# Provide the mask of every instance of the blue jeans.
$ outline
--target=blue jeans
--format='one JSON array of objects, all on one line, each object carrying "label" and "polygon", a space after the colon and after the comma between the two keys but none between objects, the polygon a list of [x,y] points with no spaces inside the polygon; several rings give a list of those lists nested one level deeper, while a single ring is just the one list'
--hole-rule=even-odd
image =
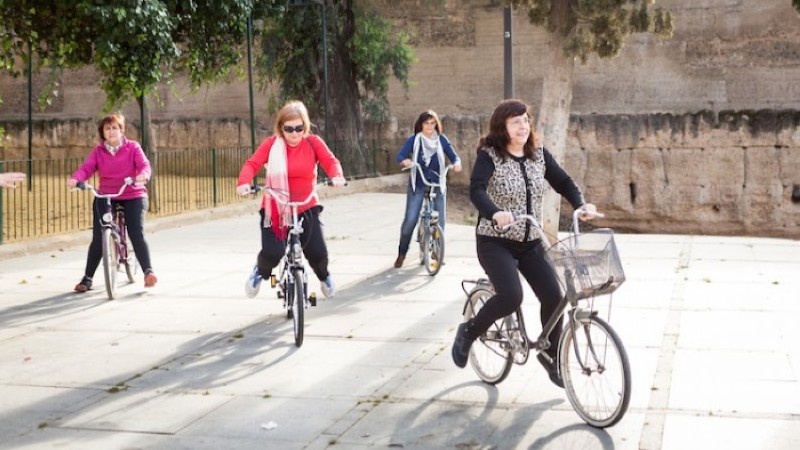
[{"label": "blue jeans", "polygon": [[[407,199],[404,219],[401,228],[401,232],[400,241],[398,249],[398,255],[403,256],[407,254],[413,233],[419,219],[425,195],[426,187],[417,185],[416,191],[413,191],[410,182],[407,188]],[[438,212],[439,219],[438,223],[444,233],[446,218],[446,197],[440,192],[439,188],[434,188],[438,194],[435,199],[434,203],[434,207]]]}]

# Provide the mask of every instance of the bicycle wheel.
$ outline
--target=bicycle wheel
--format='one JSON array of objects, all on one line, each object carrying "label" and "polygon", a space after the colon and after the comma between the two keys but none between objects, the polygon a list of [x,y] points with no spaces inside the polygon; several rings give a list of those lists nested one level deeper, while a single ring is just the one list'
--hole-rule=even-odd
[{"label": "bicycle wheel", "polygon": [[624,415],[629,405],[631,390],[631,377],[629,361],[621,340],[608,323],[598,317],[588,316],[577,318],[577,323],[568,324],[563,333],[559,347],[560,355],[559,362],[567,396],[577,414],[591,426],[603,428],[616,424]]},{"label": "bicycle wheel", "polygon": [[426,254],[425,247],[425,231],[426,227],[423,219],[421,218],[417,227],[417,241],[419,244],[419,251],[420,265],[425,265],[425,252]]},{"label": "bicycle wheel", "polygon": [[127,278],[129,283],[134,283],[135,279],[135,275],[137,267],[137,263],[133,249],[126,239],[120,239],[119,246],[119,257],[120,265],[124,267]]},{"label": "bicycle wheel", "polygon": [[104,228],[102,231],[102,246],[103,252],[102,257],[103,265],[103,269],[107,294],[109,299],[114,299],[116,295],[117,274],[119,263],[119,258],[116,239],[110,228]]},{"label": "bicycle wheel", "polygon": [[[475,340],[470,349],[469,362],[480,379],[489,384],[498,384],[506,378],[512,366],[513,358],[508,340],[508,334],[505,329],[505,318],[500,318],[485,333]],[[464,310],[464,321],[468,321],[476,316],[479,311],[494,294],[491,290],[484,288],[475,288],[469,295]]]},{"label": "bicycle wheel", "polygon": [[293,273],[294,279],[293,300],[291,309],[293,316],[293,320],[295,343],[298,348],[302,345],[304,336],[304,313],[306,296],[304,283],[303,282],[303,272],[299,269],[295,269]]},{"label": "bicycle wheel", "polygon": [[441,268],[444,254],[444,238],[443,233],[439,225],[435,224],[430,227],[431,232],[427,235],[427,241],[425,247],[426,252],[425,259],[425,267],[430,276],[435,276]]}]

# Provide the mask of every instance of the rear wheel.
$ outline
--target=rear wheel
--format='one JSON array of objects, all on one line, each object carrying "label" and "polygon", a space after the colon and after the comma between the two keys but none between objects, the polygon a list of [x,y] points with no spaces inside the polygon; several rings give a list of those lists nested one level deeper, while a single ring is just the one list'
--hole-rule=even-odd
[{"label": "rear wheel", "polygon": [[293,273],[294,277],[293,301],[291,309],[293,317],[295,343],[298,348],[302,345],[304,336],[304,313],[306,296],[304,283],[303,282],[303,272],[297,268]]},{"label": "rear wheel", "polygon": [[[499,383],[507,377],[513,364],[513,356],[510,349],[505,319],[501,318],[494,322],[487,332],[474,341],[470,349],[469,361],[473,369],[481,380],[492,385]],[[466,302],[464,313],[464,322],[474,318],[489,299],[495,295],[492,291],[483,287],[477,287],[471,291]]]},{"label": "rear wheel", "polygon": [[119,260],[122,266],[124,266],[125,271],[129,283],[134,283],[137,269],[137,261],[133,250],[130,244],[125,240],[120,243],[119,247],[120,251]]},{"label": "rear wheel", "polygon": [[115,237],[110,228],[104,228],[102,231],[102,248],[103,252],[102,257],[103,265],[103,269],[107,294],[109,299],[114,299],[116,295],[117,274],[119,266],[119,257]]},{"label": "rear wheel", "polygon": [[629,361],[625,350],[619,337],[606,321],[592,315],[576,319],[577,323],[568,325],[565,329],[560,343],[560,369],[568,399],[579,416],[591,426],[602,428],[614,425],[623,417],[629,405],[631,390],[631,377]]}]

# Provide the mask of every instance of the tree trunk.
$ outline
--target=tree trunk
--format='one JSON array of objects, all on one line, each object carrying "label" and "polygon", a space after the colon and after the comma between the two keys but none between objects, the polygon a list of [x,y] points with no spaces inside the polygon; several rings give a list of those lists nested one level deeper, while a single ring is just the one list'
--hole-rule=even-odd
[{"label": "tree trunk", "polygon": [[355,33],[355,21],[352,0],[343,0],[330,7],[338,9],[335,16],[340,19],[333,21],[331,33],[332,57],[330,62],[330,86],[328,87],[329,103],[328,119],[330,123],[325,124],[326,135],[329,140],[328,144],[341,161],[347,177],[356,176],[363,176],[374,172],[373,163],[364,139],[359,89],[355,76],[354,64],[350,56],[350,52],[346,45]]},{"label": "tree trunk", "polygon": [[157,185],[158,152],[155,144],[154,131],[151,121],[151,117],[145,96],[140,96],[136,98],[140,109],[140,144],[144,150],[150,162],[152,174],[150,181],[147,186],[149,201],[149,211],[153,213],[159,213],[159,207],[158,196],[156,187]]},{"label": "tree trunk", "polygon": [[[563,165],[564,160],[572,97],[572,91],[574,59],[565,55],[562,47],[563,38],[557,31],[548,33],[547,53],[544,58],[545,64],[541,104],[537,118],[536,129],[544,145],[550,152],[559,164]],[[543,206],[543,224],[545,232],[550,236],[556,236],[558,231],[561,196],[550,189],[544,197]],[[553,2],[553,8],[551,12],[555,23],[565,23],[568,11],[568,2]]]}]

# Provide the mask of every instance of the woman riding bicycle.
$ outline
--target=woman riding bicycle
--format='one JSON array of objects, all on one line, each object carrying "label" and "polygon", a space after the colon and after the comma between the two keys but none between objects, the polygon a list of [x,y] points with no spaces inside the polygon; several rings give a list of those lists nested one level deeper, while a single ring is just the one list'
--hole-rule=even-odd
[{"label": "woman riding bicycle", "polygon": [[[420,114],[414,125],[414,134],[408,138],[396,157],[397,162],[405,167],[413,166],[416,161],[423,170],[412,167],[407,191],[406,208],[402,225],[397,257],[394,264],[395,268],[401,268],[409,248],[414,229],[418,221],[426,190],[422,177],[430,183],[435,184],[439,183],[446,166],[444,159],[445,155],[453,165],[453,170],[460,173],[461,169],[460,159],[448,139],[442,132],[442,127],[438,115],[431,109]],[[446,194],[445,190],[439,190],[435,203],[435,207],[438,213],[440,227],[444,232],[446,215]]]},{"label": "woman riding bicycle", "polygon": [[[452,350],[452,357],[458,367],[465,367],[473,341],[486,332],[495,321],[516,311],[522,303],[523,293],[517,270],[523,275],[540,302],[540,314],[543,325],[551,315],[563,296],[554,270],[545,258],[545,250],[539,237],[526,221],[515,222],[515,214],[531,214],[541,221],[543,196],[546,182],[575,208],[596,211],[595,206],[584,201],[581,191],[572,179],[557,163],[548,151],[537,145],[528,106],[521,101],[512,99],[501,102],[491,116],[489,133],[480,139],[470,182],[470,198],[480,214],[476,228],[476,243],[478,259],[492,284],[496,293],[477,314],[475,318],[459,325]],[[540,354],[537,358],[547,371],[552,382],[562,388],[563,382],[557,369],[556,354],[562,325],[560,320],[550,336],[549,361]]]},{"label": "woman riding bicycle", "polygon": [[[113,205],[122,204],[124,208],[125,224],[138,261],[145,275],[144,281],[145,287],[153,287],[157,280],[152,268],[148,245],[144,237],[144,222],[148,206],[148,192],[145,186],[151,175],[151,167],[148,159],[138,142],[128,139],[124,136],[125,120],[121,114],[113,114],[105,117],[99,122],[98,131],[100,142],[92,151],[80,167],[67,182],[68,187],[75,188],[79,182],[86,182],[96,171],[99,175],[99,194],[114,194],[118,192],[128,177],[135,179],[135,184],[130,186],[118,197],[111,201]],[[82,293],[92,289],[92,278],[102,258],[102,229],[101,218],[105,211],[105,200],[95,198],[93,204],[93,230],[92,241],[89,247],[84,276],[73,290]]]},{"label": "woman riding bicycle", "polygon": [[[266,185],[275,191],[287,193],[287,198],[273,197],[266,191],[261,203],[259,227],[261,232],[261,249],[257,257],[257,261],[246,283],[246,295],[253,299],[257,294],[262,280],[271,276],[272,269],[278,265],[285,252],[288,225],[291,221],[291,210],[284,205],[288,202],[301,201],[307,198],[314,188],[317,180],[317,162],[321,165],[335,186],[344,185],[345,181],[341,164],[322,139],[311,133],[309,116],[305,105],[298,101],[290,101],[277,113],[273,135],[265,140],[244,164],[239,175],[237,189],[238,195],[248,195],[251,190],[251,182],[262,166],[266,166],[267,176]],[[319,217],[323,208],[314,196],[310,202],[298,208],[298,214],[304,217],[301,239],[304,254],[320,282],[323,293],[327,298],[334,297],[335,286],[328,270],[328,254]]]}]

